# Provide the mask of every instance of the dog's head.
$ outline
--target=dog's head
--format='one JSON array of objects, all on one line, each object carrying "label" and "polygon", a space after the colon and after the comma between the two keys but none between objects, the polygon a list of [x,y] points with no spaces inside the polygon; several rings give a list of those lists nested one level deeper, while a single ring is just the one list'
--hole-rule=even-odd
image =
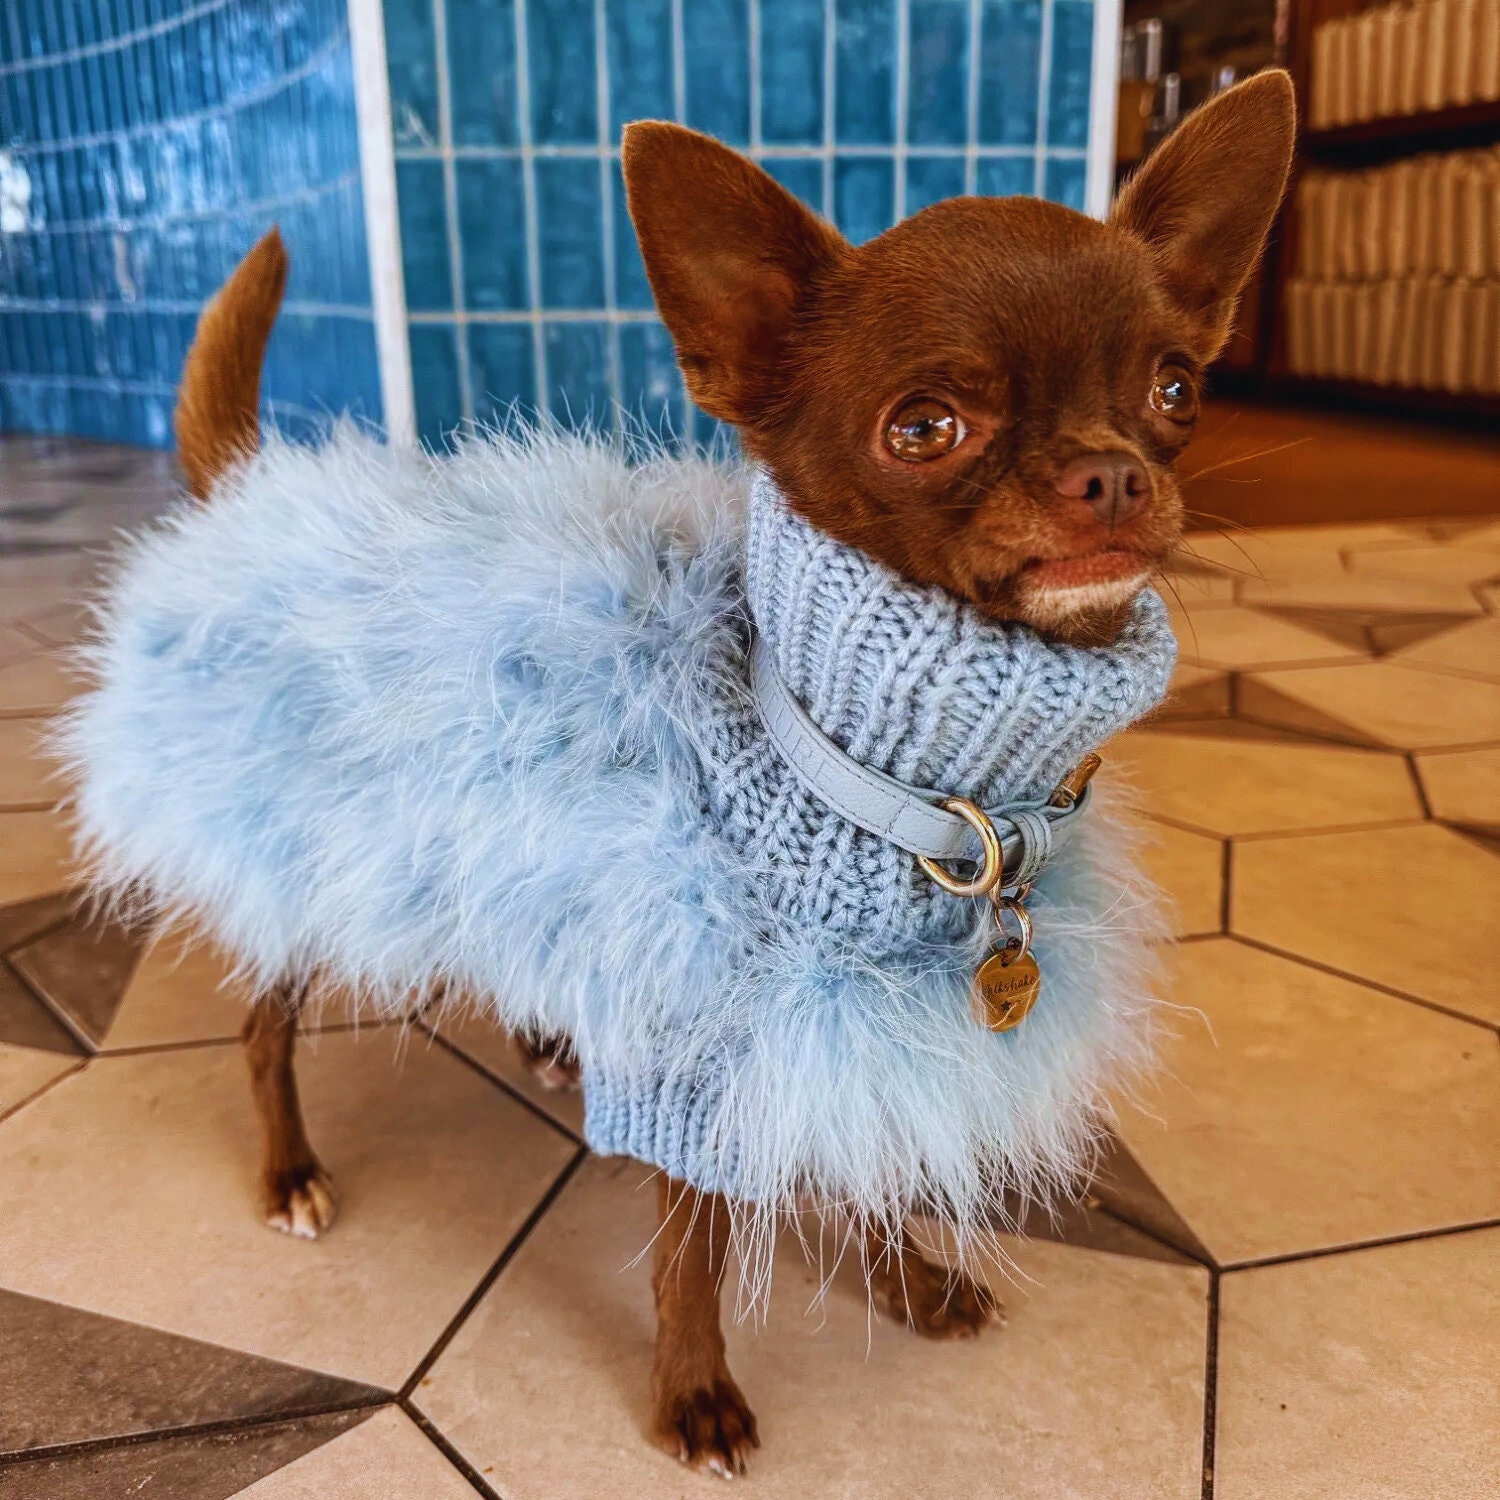
[{"label": "dog's head", "polygon": [[623,156],[630,208],[659,310],[672,335],[690,396],[704,410],[738,427],[745,445],[810,522],[918,582],[941,585],[997,618],[1018,620],[1071,640],[1111,639],[1127,603],[1177,542],[1183,510],[1170,467],[1192,437],[1204,372],[1227,338],[1239,293],[1256,260],[1286,184],[1294,127],[1292,89],[1284,72],[1264,72],[1192,114],[1128,184],[1107,223],[1035,198],[959,198],[932,206],[856,248],[757,167],[721,144],[679,126],[648,121],[627,127]]}]

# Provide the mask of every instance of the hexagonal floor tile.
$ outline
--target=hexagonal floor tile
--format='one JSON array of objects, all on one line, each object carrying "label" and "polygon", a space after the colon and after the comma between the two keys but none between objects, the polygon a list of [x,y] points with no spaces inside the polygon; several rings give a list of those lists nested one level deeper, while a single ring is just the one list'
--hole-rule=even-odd
[{"label": "hexagonal floor tile", "polygon": [[25,714],[34,715],[54,712],[78,691],[80,684],[69,668],[65,651],[39,649],[0,662],[0,713],[12,715]]},{"label": "hexagonal floor tile", "polygon": [[1321,662],[1326,663],[1362,659],[1371,654],[1366,650],[1340,645],[1321,634],[1275,616],[1239,606],[1190,612],[1176,625],[1179,645],[1184,658],[1199,665],[1223,669],[1268,668],[1291,663]]},{"label": "hexagonal floor tile", "polygon": [[1182,661],[1175,670],[1166,699],[1153,715],[1153,719],[1162,720],[1228,715],[1230,708],[1230,685],[1228,676],[1221,671]]},{"label": "hexagonal floor tile", "polygon": [[40,742],[48,721],[40,718],[0,718],[0,806],[35,806],[54,803],[63,795],[63,789],[56,775],[56,766],[45,753]]},{"label": "hexagonal floor tile", "polygon": [[1500,1021],[1500,922],[1500,859],[1450,829],[1429,825],[1262,840],[1239,845],[1234,851],[1230,912],[1231,931],[1491,1023]]},{"label": "hexagonal floor tile", "polygon": [[0,864],[0,907],[60,890],[67,884],[71,862],[71,841],[62,819],[52,810],[0,812],[0,848],[5,852]]},{"label": "hexagonal floor tile", "polygon": [[1415,759],[1434,816],[1453,822],[1500,828],[1500,748],[1419,755]]},{"label": "hexagonal floor tile", "polygon": [[1240,599],[1243,604],[1377,610],[1381,612],[1479,614],[1482,608],[1468,584],[1428,579],[1402,579],[1398,583],[1387,577],[1341,571],[1335,566],[1319,567],[1309,560],[1281,570],[1278,576],[1245,579],[1240,588]]},{"label": "hexagonal floor tile", "polygon": [[1390,1246],[1232,1274],[1222,1280],[1214,1500],[1485,1500],[1500,1493],[1500,1381],[1500,1231],[1490,1230]]},{"label": "hexagonal floor tile", "polygon": [[1500,681],[1500,619],[1487,616],[1435,635],[1392,654],[1393,661],[1437,666]]},{"label": "hexagonal floor tile", "polygon": [[[154,1495],[162,1500],[224,1500],[244,1492],[244,1488],[368,1418],[368,1407],[293,1420],[163,1436],[102,1448],[65,1449],[58,1454],[7,1460],[0,1468],[0,1500],[94,1500],[99,1497]],[[368,1489],[358,1500],[375,1500]]]},{"label": "hexagonal floor tile", "polygon": [[1500,1216],[1500,1046],[1493,1035],[1454,1019],[1228,939],[1211,939],[1178,949],[1172,998],[1186,1009],[1164,1054],[1160,1078],[1120,1111],[1118,1134],[1150,1178],[1221,1265],[1302,1252]]},{"label": "hexagonal floor tile", "polygon": [[1422,546],[1356,550],[1351,552],[1349,566],[1357,574],[1400,580],[1451,582],[1463,585],[1489,581],[1500,575],[1500,560],[1493,551],[1467,549],[1463,545]]},{"label": "hexagonal floor tile", "polygon": [[1373,525],[1260,528],[1191,533],[1187,539],[1197,558],[1252,578],[1315,577],[1346,572],[1342,552],[1349,548],[1378,546],[1409,547],[1421,545],[1421,539],[1408,529],[1377,524]]},{"label": "hexagonal floor tile", "polygon": [[60,1052],[0,1043],[0,1119],[5,1116],[36,1094],[49,1083],[79,1065],[78,1057]]},{"label": "hexagonal floor tile", "polygon": [[96,1060],[0,1125],[0,1285],[388,1389],[400,1386],[578,1148],[442,1049],[415,1047],[394,1058],[390,1032],[324,1034],[298,1048],[298,1077],[311,1140],[337,1182],[341,1209],[332,1231],[313,1245],[275,1233],[262,1224],[253,1189],[259,1141],[239,1046],[211,1046]]},{"label": "hexagonal floor tile", "polygon": [[1116,741],[1114,750],[1124,771],[1142,791],[1144,803],[1152,812],[1221,836],[1354,825],[1422,817],[1422,808],[1404,758],[1388,753],[1251,737],[1227,722],[1222,732],[1137,732]]},{"label": "hexagonal floor tile", "polygon": [[513,1041],[507,1031],[483,1015],[459,1013],[440,1022],[436,1030],[442,1038],[581,1140],[584,1126],[584,1108],[582,1090],[559,1090],[546,1087],[518,1058]]},{"label": "hexagonal floor tile", "polygon": [[1304,552],[1335,554],[1346,551],[1388,547],[1411,547],[1432,542],[1420,523],[1384,522],[1356,522],[1255,528],[1252,539],[1267,551],[1277,554]]},{"label": "hexagonal floor tile", "polygon": [[214,947],[179,930],[161,936],[144,955],[120,998],[103,1039],[104,1051],[168,1044],[237,1038],[253,998],[247,985],[234,979],[229,961]]},{"label": "hexagonal floor tile", "polygon": [[[1010,1321],[974,1340],[934,1343],[869,1313],[862,1280],[847,1261],[835,1276],[823,1307],[808,1309],[820,1276],[784,1235],[766,1327],[728,1327],[730,1365],[757,1414],[763,1446],[753,1457],[751,1484],[758,1496],[858,1500],[927,1495],[991,1496],[1001,1475],[1007,1500],[1109,1495],[1112,1500],[1198,1500],[1207,1274],[1201,1269],[1034,1242],[1010,1247],[1026,1283],[1004,1288]],[[419,1407],[496,1489],[512,1500],[552,1500],[563,1474],[573,1500],[691,1500],[712,1484],[651,1447],[646,1436],[653,1324],[648,1265],[638,1258],[654,1232],[654,1195],[639,1164],[590,1160],[570,1182],[415,1393]]]},{"label": "hexagonal floor tile", "polygon": [[1166,893],[1173,905],[1172,936],[1182,938],[1221,932],[1223,921],[1223,889],[1224,845],[1220,840],[1161,823],[1149,823],[1141,856],[1148,876]]},{"label": "hexagonal floor tile", "polygon": [[473,1500],[475,1490],[440,1453],[403,1411],[388,1406],[357,1426],[239,1491],[240,1500],[379,1500],[398,1495],[413,1500]]},{"label": "hexagonal floor tile", "polygon": [[1448,674],[1382,661],[1349,666],[1292,670],[1251,674],[1240,681],[1239,709],[1247,716],[1314,733],[1327,733],[1329,724],[1344,725],[1353,739],[1405,749],[1451,747],[1500,741],[1500,683],[1455,678]]}]

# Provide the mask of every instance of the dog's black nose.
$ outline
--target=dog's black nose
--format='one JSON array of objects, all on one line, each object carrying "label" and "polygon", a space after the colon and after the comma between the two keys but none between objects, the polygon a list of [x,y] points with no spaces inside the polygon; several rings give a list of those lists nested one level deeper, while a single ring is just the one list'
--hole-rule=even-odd
[{"label": "dog's black nose", "polygon": [[1063,469],[1056,482],[1057,493],[1064,498],[1081,500],[1088,504],[1101,521],[1109,525],[1118,524],[1139,507],[1151,494],[1151,481],[1144,467],[1138,460],[1123,452],[1102,452],[1082,456],[1072,461]]}]

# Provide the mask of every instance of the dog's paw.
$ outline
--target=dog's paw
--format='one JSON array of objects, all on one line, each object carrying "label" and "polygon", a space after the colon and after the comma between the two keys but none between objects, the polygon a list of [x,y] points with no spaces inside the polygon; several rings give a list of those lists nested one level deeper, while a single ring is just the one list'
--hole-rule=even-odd
[{"label": "dog's paw", "polygon": [[517,1035],[514,1040],[522,1062],[545,1088],[555,1091],[575,1091],[581,1087],[582,1077],[580,1065],[569,1038],[562,1035],[549,1037],[536,1041]]},{"label": "dog's paw", "polygon": [[658,1397],[652,1435],[658,1446],[688,1466],[727,1478],[746,1473],[749,1451],[760,1446],[755,1417],[734,1381],[726,1374],[710,1383],[690,1390],[662,1394]]},{"label": "dog's paw", "polygon": [[313,1240],[332,1226],[336,1215],[336,1204],[331,1177],[314,1162],[308,1166],[267,1174],[262,1191],[265,1222],[271,1228],[298,1238]]},{"label": "dog's paw", "polygon": [[878,1306],[925,1337],[940,1338],[974,1337],[990,1322],[1004,1322],[1003,1306],[988,1288],[964,1274],[910,1255],[897,1271],[877,1273],[871,1279],[871,1292]]}]

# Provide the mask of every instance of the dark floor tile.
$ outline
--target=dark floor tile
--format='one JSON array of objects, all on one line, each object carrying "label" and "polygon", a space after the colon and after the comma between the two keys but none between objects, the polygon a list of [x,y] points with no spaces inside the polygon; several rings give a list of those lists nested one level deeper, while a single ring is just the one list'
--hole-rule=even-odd
[{"label": "dark floor tile", "polygon": [[104,915],[78,915],[45,935],[10,952],[9,962],[50,1004],[67,1014],[95,1043],[103,1042],[148,934]]},{"label": "dark floor tile", "polygon": [[1473,622],[1476,616],[1453,614],[1429,615],[1393,615],[1388,622],[1371,623],[1370,634],[1377,653],[1384,655],[1427,641],[1448,631]]},{"label": "dark floor tile", "polygon": [[1194,1258],[1115,1216],[1103,1207],[1102,1201],[1090,1195],[1086,1200],[1062,1204],[1051,1210],[1033,1206],[1021,1214],[1011,1207],[1010,1222],[1017,1223],[1023,1235],[1081,1248],[1176,1264],[1191,1264]]},{"label": "dark floor tile", "polygon": [[75,892],[64,891],[0,908],[0,954],[7,953],[67,920],[78,908],[78,898]]},{"label": "dark floor tile", "polygon": [[287,1416],[332,1406],[379,1403],[386,1394],[365,1385],[17,1293],[0,1292],[0,1453],[11,1453],[243,1419]]},{"label": "dark floor tile", "polygon": [[1231,711],[1230,680],[1227,674],[1221,674],[1190,685],[1174,687],[1165,702],[1149,716],[1147,726],[1182,718],[1200,718],[1206,716],[1227,716]]},{"label": "dark floor tile", "polygon": [[[27,1047],[68,1055],[85,1055],[85,1050],[73,1035],[31,992],[4,960],[0,960],[0,1043]],[[0,1412],[0,1424],[4,1413]]]},{"label": "dark floor tile", "polygon": [[1204,1264],[1212,1264],[1211,1256],[1204,1245],[1120,1140],[1112,1136],[1090,1187],[1091,1194],[1107,1212],[1157,1238],[1189,1258]]},{"label": "dark floor tile", "polygon": [[1500,826],[1462,823],[1449,820],[1440,820],[1444,825],[1463,835],[1487,851],[1500,857]]},{"label": "dark floor tile", "polygon": [[1256,613],[1280,619],[1315,633],[1339,646],[1364,652],[1374,648],[1367,629],[1372,622],[1383,617],[1377,612],[1348,608],[1256,605]]},{"label": "dark floor tile", "polygon": [[1248,718],[1270,726],[1283,726],[1339,743],[1364,748],[1389,748],[1374,736],[1250,676],[1240,680],[1236,711]]},{"label": "dark floor tile", "polygon": [[278,1424],[207,1434],[188,1435],[26,1461],[0,1463],[0,1500],[118,1500],[138,1496],[159,1500],[225,1500],[369,1418],[370,1410],[360,1410]]},{"label": "dark floor tile", "polygon": [[1438,612],[1417,612],[1403,610],[1397,606],[1381,609],[1279,605],[1257,605],[1257,611],[1314,632],[1341,646],[1384,654],[1421,642],[1472,621],[1475,615],[1450,611]]}]

